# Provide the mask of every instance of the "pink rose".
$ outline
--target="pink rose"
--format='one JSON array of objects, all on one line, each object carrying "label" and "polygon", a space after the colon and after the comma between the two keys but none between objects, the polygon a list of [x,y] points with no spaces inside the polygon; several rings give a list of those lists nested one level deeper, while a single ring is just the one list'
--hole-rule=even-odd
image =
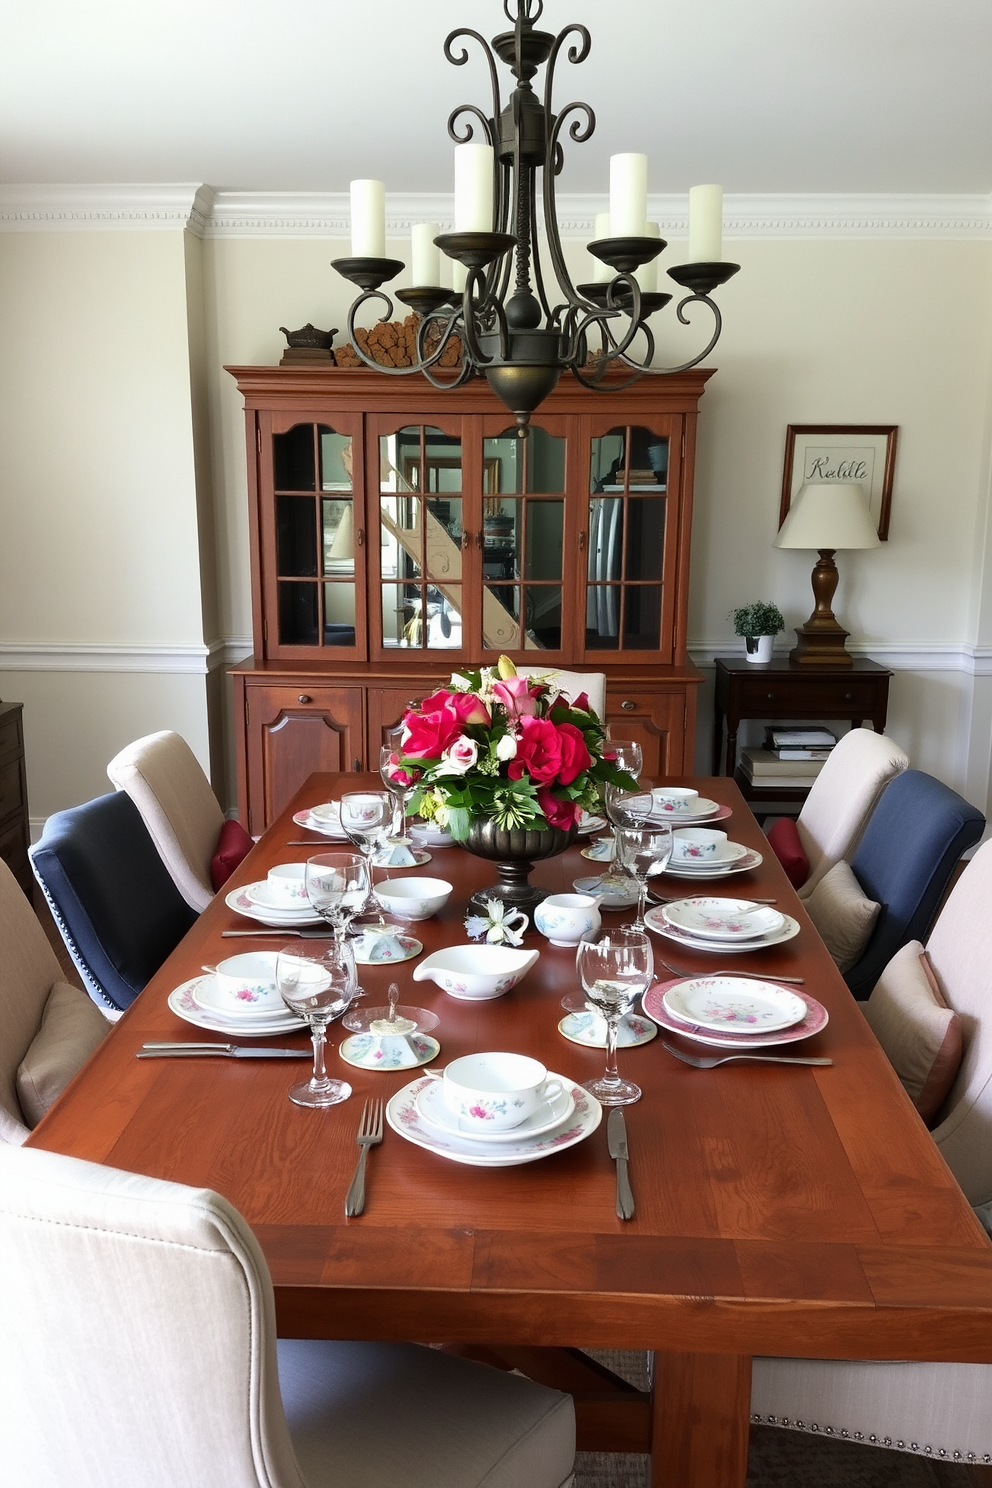
[{"label": "pink rose", "polygon": [[571,704],[571,708],[576,711],[580,711],[588,713],[592,712],[588,697],[586,692],[582,692]]},{"label": "pink rose", "polygon": [[426,699],[419,710],[407,712],[403,720],[404,731],[402,744],[404,755],[430,759],[439,759],[447,747],[462,733],[462,726],[451,703],[451,695],[445,692],[439,692]]},{"label": "pink rose", "polygon": [[463,775],[476,764],[478,756],[478,743],[461,734],[449,747],[444,753],[441,773],[452,775]]},{"label": "pink rose", "polygon": [[413,785],[420,777],[421,772],[417,770],[410,771],[400,766],[399,755],[394,752],[390,756],[386,766],[386,773],[390,780],[401,786],[408,787]]},{"label": "pink rose", "polygon": [[507,774],[510,779],[519,779],[526,773],[537,783],[546,783],[556,779],[561,767],[561,745],[558,730],[555,725],[548,720],[528,716],[521,719],[516,757],[509,763]]},{"label": "pink rose", "polygon": [[475,693],[464,693],[462,694],[453,694],[450,699],[451,705],[462,726],[479,725],[490,726],[492,721],[490,712],[483,701]]},{"label": "pink rose", "polygon": [[534,717],[537,713],[540,690],[531,688],[526,677],[516,676],[493,683],[493,694],[511,721],[524,717]]},{"label": "pink rose", "polygon": [[582,733],[576,726],[568,723],[561,723],[556,726],[560,741],[561,765],[558,778],[563,785],[571,784],[578,775],[591,766],[592,761]]},{"label": "pink rose", "polygon": [[562,800],[558,797],[546,786],[540,786],[537,791],[538,804],[550,826],[568,831],[578,818],[579,809],[574,802]]}]

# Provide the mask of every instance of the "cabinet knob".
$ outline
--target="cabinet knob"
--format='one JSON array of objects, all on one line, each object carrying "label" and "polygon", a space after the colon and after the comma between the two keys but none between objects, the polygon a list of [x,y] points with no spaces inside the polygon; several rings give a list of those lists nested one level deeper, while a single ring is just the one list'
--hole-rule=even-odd
[{"label": "cabinet knob", "polygon": [[845,701],[853,701],[853,694],[849,692],[845,694]]},{"label": "cabinet knob", "polygon": [[776,696],[774,692],[768,692],[766,695],[766,699],[769,701],[774,701]]},{"label": "cabinet knob", "polygon": [[407,710],[416,710],[420,705],[420,699],[412,699],[407,702],[406,706]]},{"label": "cabinet knob", "polygon": [[471,540],[471,533],[467,530],[463,530],[461,545],[463,550],[467,550],[469,548]]},{"label": "cabinet knob", "polygon": [[633,711],[636,707],[636,703],[631,700],[625,700],[621,702],[621,708],[626,711]]},{"label": "cabinet knob", "polygon": [[355,530],[355,537],[357,545],[360,549],[364,545],[365,539],[365,533],[363,528],[360,527]]},{"label": "cabinet knob", "polygon": [[312,702],[312,697],[304,693],[299,695],[298,700],[299,704],[308,704]]}]

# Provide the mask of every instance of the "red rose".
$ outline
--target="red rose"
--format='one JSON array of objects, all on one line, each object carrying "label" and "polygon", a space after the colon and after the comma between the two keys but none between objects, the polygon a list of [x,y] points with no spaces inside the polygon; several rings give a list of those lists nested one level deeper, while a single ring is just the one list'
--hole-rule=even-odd
[{"label": "red rose", "polygon": [[433,695],[422,704],[420,710],[407,712],[403,720],[404,732],[402,740],[403,755],[431,759],[440,759],[444,751],[462,733],[462,725],[452,704],[451,694],[442,691]]},{"label": "red rose", "polygon": [[571,704],[572,710],[581,711],[588,713],[592,712],[587,694],[586,692],[582,692],[574,700]]},{"label": "red rose", "polygon": [[548,786],[540,786],[537,791],[538,804],[550,826],[559,828],[567,832],[578,818],[579,809],[574,802],[563,800],[553,794]]},{"label": "red rose", "polygon": [[508,767],[509,779],[520,779],[526,772],[535,782],[546,783],[557,778],[561,765],[561,745],[558,730],[549,720],[532,717],[525,717],[520,720],[520,732],[517,742],[517,754]]},{"label": "red rose", "polygon": [[556,726],[560,741],[561,765],[558,778],[561,784],[567,785],[573,782],[578,775],[591,766],[592,761],[582,733],[576,726],[568,723],[561,723]]}]

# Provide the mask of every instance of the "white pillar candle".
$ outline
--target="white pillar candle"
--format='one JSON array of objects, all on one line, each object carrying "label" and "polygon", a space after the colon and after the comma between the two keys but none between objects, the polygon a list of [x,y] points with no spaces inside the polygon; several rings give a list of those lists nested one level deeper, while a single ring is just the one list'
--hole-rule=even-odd
[{"label": "white pillar candle", "polygon": [[[635,272],[635,277],[643,293],[653,293],[657,291],[658,277],[658,261],[656,257],[651,262],[641,265]],[[660,240],[660,224],[647,221],[644,236]]]},{"label": "white pillar candle", "polygon": [[[611,220],[609,211],[596,214],[593,242],[608,239],[611,235]],[[611,281],[615,272],[610,266],[594,256],[590,255],[593,265],[593,282],[600,283],[607,283]]]},{"label": "white pillar candle", "polygon": [[455,232],[491,232],[493,225],[493,151],[490,145],[468,143],[455,146],[455,211]]},{"label": "white pillar candle", "polygon": [[722,261],[722,212],[723,194],[722,185],[696,185],[689,190],[689,234],[688,261],[713,263]]},{"label": "white pillar candle", "polygon": [[611,236],[616,237],[644,236],[647,205],[647,156],[639,153],[613,155],[610,160],[610,204]]},{"label": "white pillar candle", "polygon": [[440,286],[440,251],[433,240],[439,235],[440,229],[437,223],[414,223],[411,232],[412,241],[411,282],[414,287]]},{"label": "white pillar candle", "polygon": [[452,268],[452,288],[455,293],[462,294],[465,288],[467,277],[467,270],[458,260],[451,260]]},{"label": "white pillar candle", "polygon": [[385,187],[382,181],[364,179],[352,181],[350,187],[352,230],[351,241],[353,257],[385,258]]}]

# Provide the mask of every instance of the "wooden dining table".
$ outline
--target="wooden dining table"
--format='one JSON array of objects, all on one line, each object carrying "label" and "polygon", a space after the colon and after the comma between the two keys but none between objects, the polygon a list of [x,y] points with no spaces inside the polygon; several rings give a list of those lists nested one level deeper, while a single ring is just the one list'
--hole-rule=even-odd
[{"label": "wooden dining table", "polygon": [[[339,1025],[330,1028],[329,1070],[351,1081],[354,1097],[330,1109],[301,1109],[286,1097],[302,1066],[284,1061],[136,1059],[144,1040],[210,1038],[168,1009],[168,993],[225,954],[280,945],[280,939],[223,939],[222,931],[253,926],[225,903],[228,889],[264,878],[271,865],[303,859],[333,845],[294,823],[293,812],[379,780],[350,774],[311,776],[28,1140],[32,1145],[221,1192],[242,1212],[261,1243],[273,1276],[280,1336],[408,1340],[452,1346],[575,1382],[580,1446],[651,1451],[654,1488],[734,1488],[745,1480],[752,1355],[992,1362],[992,1247],[887,1062],[734,783],[724,778],[682,779],[733,810],[724,827],[732,840],[763,852],[759,868],[705,887],[715,893],[770,898],[801,925],[794,940],[748,954],[707,955],[655,938],[656,955],[697,973],[735,969],[805,978],[805,990],[829,1010],[828,1026],[790,1051],[831,1058],[830,1068],[739,1063],[702,1071],[676,1061],[657,1040],[620,1052],[620,1071],[643,1087],[642,1099],[625,1109],[636,1214],[620,1221],[605,1121],[587,1140],[537,1162],[502,1169],[463,1166],[412,1144],[390,1128],[369,1157],[366,1211],[352,1220],[343,1214],[363,1100],[397,1093],[412,1075],[350,1068],[338,1057]],[[541,957],[522,982],[498,1000],[465,1003],[411,977],[417,961],[361,969],[368,1005],[384,1003],[389,982],[399,982],[402,1003],[427,1006],[439,1014],[440,1063],[477,1050],[523,1051],[578,1083],[601,1074],[605,1055],[561,1036],[561,997],[578,990],[574,954],[530,930],[525,940]],[[412,927],[426,951],[468,940],[462,925],[469,893],[494,881],[494,866],[455,846],[432,850],[432,862],[412,871],[448,880],[455,889],[439,915]],[[584,1349],[653,1351],[653,1391],[642,1395],[582,1363]],[[559,857],[536,864],[530,880],[549,891],[570,890],[574,879],[602,870],[580,855],[581,840]],[[654,881],[660,894],[676,896],[694,886],[667,874]],[[303,1032],[266,1042],[306,1046]],[[604,912],[605,928],[632,918]],[[566,1361],[558,1376],[545,1360]]]}]

